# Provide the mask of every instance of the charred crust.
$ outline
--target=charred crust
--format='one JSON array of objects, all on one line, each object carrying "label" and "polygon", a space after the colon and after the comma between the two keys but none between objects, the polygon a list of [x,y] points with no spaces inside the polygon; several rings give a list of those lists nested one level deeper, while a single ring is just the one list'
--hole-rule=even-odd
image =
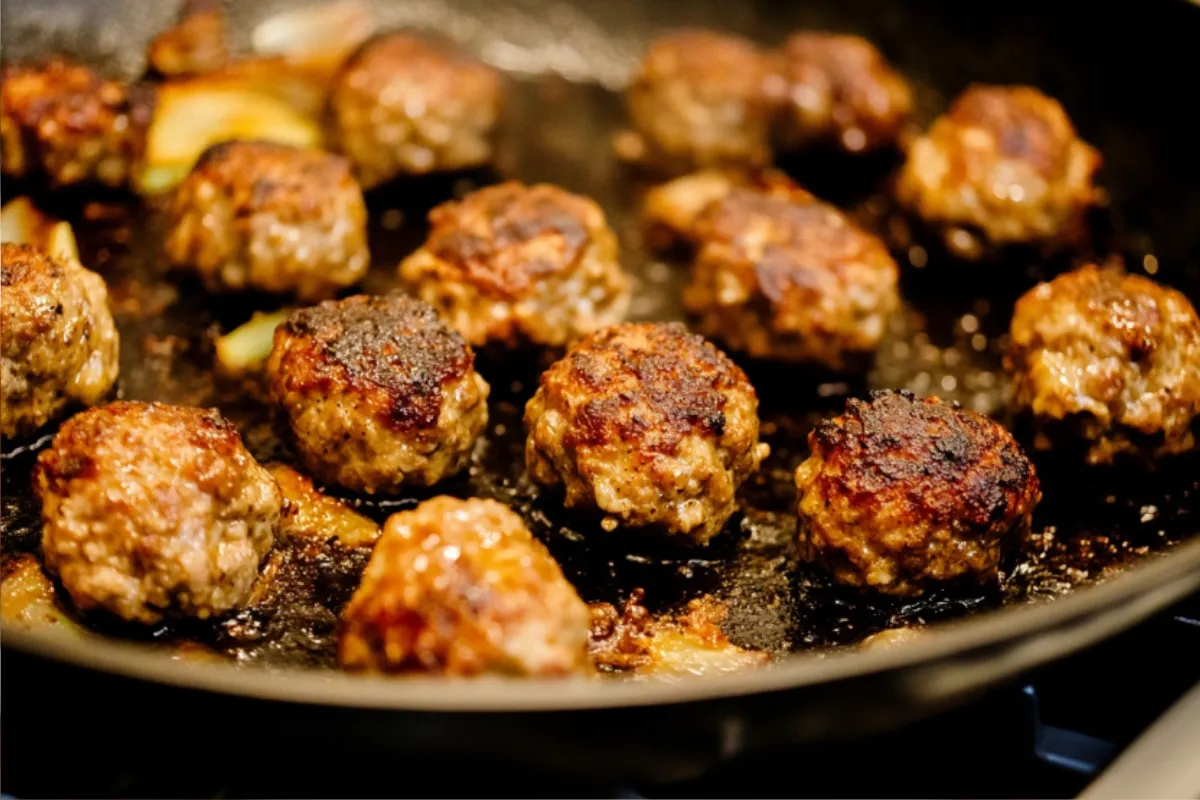
[{"label": "charred crust", "polygon": [[194,167],[191,180],[198,177],[211,182],[231,195],[234,205],[242,211],[273,209],[277,211],[311,210],[328,202],[329,190],[351,180],[349,161],[341,156],[268,141],[234,141],[215,143],[204,151]]},{"label": "charred crust", "polygon": [[37,275],[45,275],[51,277],[61,276],[62,267],[56,260],[32,246],[5,242],[2,246],[0,262],[0,286],[9,287],[25,282]]}]

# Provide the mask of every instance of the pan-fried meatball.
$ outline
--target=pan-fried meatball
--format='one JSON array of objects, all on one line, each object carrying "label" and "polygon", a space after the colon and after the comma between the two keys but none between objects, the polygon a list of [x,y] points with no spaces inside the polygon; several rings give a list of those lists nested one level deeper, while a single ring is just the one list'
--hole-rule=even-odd
[{"label": "pan-fried meatball", "polygon": [[34,490],[42,502],[43,550],[47,567],[57,573],[76,606],[85,611],[99,607],[127,620],[153,624],[166,616],[212,617],[238,607],[249,595],[261,562],[274,543],[281,512],[282,499],[276,481],[248,453],[235,427],[216,411],[140,402],[119,402],[81,412],[63,424],[50,447],[40,455],[34,475]]},{"label": "pan-fried meatball", "polygon": [[473,350],[425,302],[396,295],[375,297],[356,296],[295,311],[275,331],[275,342],[265,369],[272,398],[283,410],[300,456],[310,472],[321,481],[367,493],[394,493],[404,485],[431,485],[464,469],[476,439],[487,423],[488,384],[475,372]]},{"label": "pan-fried meatball", "polygon": [[388,518],[360,584],[344,613],[339,641],[339,660],[346,669],[393,673],[430,672],[453,676],[472,676],[488,673],[528,676],[550,676],[588,672],[589,610],[544,546],[533,537],[519,516],[497,501],[440,496]]},{"label": "pan-fried meatball", "polygon": [[526,463],[531,479],[544,486],[564,486],[566,506],[597,508],[605,515],[602,526],[611,531],[619,525],[659,527],[670,534],[684,534],[703,544],[718,533],[735,510],[735,491],[769,453],[769,446],[758,442],[757,396],[742,370],[711,344],[677,323],[629,323],[601,330],[584,339],[542,375],[539,388],[525,409]]},{"label": "pan-fried meatball", "polygon": [[113,387],[119,372],[119,339],[109,307],[106,287],[101,277],[74,262],[55,259],[30,246],[3,243],[0,263],[0,322],[2,326],[2,406],[0,434],[4,439],[29,435],[64,412],[72,404],[92,405],[103,399]]},{"label": "pan-fried meatball", "polygon": [[366,236],[367,212],[360,189],[350,174],[348,161],[339,156],[272,142],[236,141],[217,144],[207,150],[175,193],[171,227],[165,243],[165,252],[174,265],[193,269],[212,291],[254,290],[292,294],[304,302],[324,299],[359,281],[368,270],[370,260]]},{"label": "pan-fried meatball", "polygon": [[620,155],[649,164],[667,172],[683,172],[702,167],[762,166],[770,161],[770,123],[782,82],[772,71],[770,59],[751,42],[737,36],[688,29],[667,33],[651,44],[624,97],[632,130],[618,139]]},{"label": "pan-fried meatball", "polygon": [[118,83],[106,80],[90,69],[57,58],[42,66],[14,66],[3,70],[0,87],[0,163],[5,174],[17,176],[43,172],[53,185],[68,185],[92,180],[115,187],[125,186],[139,164],[151,115],[151,103],[132,99],[128,90]]},{"label": "pan-fried meatball", "polygon": [[799,495],[801,557],[826,569],[836,582],[899,596],[917,596],[936,585],[954,581],[985,585],[996,581],[1002,554],[1028,534],[1032,513],[1041,496],[1036,472],[1012,436],[993,420],[932,397],[919,398],[906,391],[873,392],[869,400],[849,399],[844,414],[819,424],[809,435],[810,457],[797,469],[795,480]]},{"label": "pan-fried meatball", "polygon": [[624,318],[630,299],[630,281],[618,261],[618,243],[599,206],[589,199],[546,184],[527,186],[513,180],[476,191],[463,199],[442,204],[429,214],[431,231],[425,245],[402,262],[399,274],[415,294],[435,307],[474,347],[495,341],[511,347],[526,343],[557,347]]},{"label": "pan-fried meatball", "polygon": [[791,198],[800,187],[785,173],[771,168],[746,170],[707,169],[682,176],[653,187],[646,193],[642,208],[643,222],[649,246],[654,249],[664,249],[680,243],[695,247],[699,244],[696,224],[702,212],[714,203],[723,199],[738,187],[786,199]]},{"label": "pan-fried meatball", "polygon": [[331,91],[331,142],[352,160],[356,175],[366,189],[400,176],[464,169],[484,165],[493,157],[493,134],[502,109],[502,81],[493,69],[433,42],[398,32],[369,42],[345,64]]},{"label": "pan-fried meatball", "polygon": [[1110,463],[1117,453],[1141,454],[1150,458],[1195,450],[1200,429],[1200,318],[1185,295],[1144,277],[1089,265],[1034,287],[1015,306],[1006,366],[1013,379],[1015,407],[1032,413],[1043,429],[1037,439],[1038,447],[1049,447],[1055,434],[1073,434],[1086,440],[1088,463]]},{"label": "pan-fried meatball", "polygon": [[888,318],[899,307],[898,268],[880,239],[856,226],[840,211],[798,188],[788,193],[735,187],[700,213],[693,227],[701,246],[692,267],[691,278],[683,293],[683,305],[696,319],[696,330],[752,357],[785,361],[818,363],[836,370],[851,370],[876,349],[884,335]]},{"label": "pan-fried meatball", "polygon": [[229,58],[225,16],[220,0],[186,0],[177,23],[159,34],[150,44],[147,51],[147,62],[160,74],[166,76],[198,75],[216,71],[225,66]]},{"label": "pan-fried meatball", "polygon": [[1030,87],[973,85],[955,100],[948,112],[937,119],[927,133],[913,143],[897,183],[897,200],[923,221],[941,230],[949,250],[965,258],[977,257],[993,246],[1028,243],[1048,251],[1077,244],[1086,237],[1086,212],[1104,198],[1092,181],[1101,163],[1100,154],[1080,138],[1060,103]]},{"label": "pan-fried meatball", "polygon": [[887,61],[876,47],[861,37],[817,32],[805,32],[791,35],[779,54],[779,69],[787,85],[787,99],[778,120],[777,137],[780,146],[788,149],[799,148],[817,142],[832,142],[848,153],[867,152],[894,145],[913,111],[913,96],[911,86]]}]

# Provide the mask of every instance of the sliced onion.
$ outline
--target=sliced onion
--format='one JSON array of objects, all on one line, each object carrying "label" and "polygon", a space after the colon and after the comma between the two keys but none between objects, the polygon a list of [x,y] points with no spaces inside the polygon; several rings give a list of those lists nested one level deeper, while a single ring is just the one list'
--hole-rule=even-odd
[{"label": "sliced onion", "polygon": [[293,61],[313,61],[340,62],[377,30],[377,21],[370,4],[362,0],[337,0],[333,2],[318,3],[278,14],[260,23],[252,33],[252,48],[256,54],[284,56]]},{"label": "sliced onion", "polygon": [[288,466],[280,463],[267,464],[289,506],[280,526],[287,537],[325,541],[335,536],[343,546],[351,548],[370,547],[380,535],[379,527],[375,522],[355,511],[344,503],[317,490],[310,479]]},{"label": "sliced onion", "polygon": [[5,242],[31,245],[56,258],[79,263],[78,249],[73,231],[69,223],[55,219],[39,210],[28,197],[17,197],[0,208],[0,238]]},{"label": "sliced onion", "polygon": [[218,365],[227,375],[238,375],[248,373],[261,367],[269,355],[273,345],[275,329],[286,320],[290,310],[284,309],[274,312],[257,314],[249,321],[217,339],[215,346]]}]

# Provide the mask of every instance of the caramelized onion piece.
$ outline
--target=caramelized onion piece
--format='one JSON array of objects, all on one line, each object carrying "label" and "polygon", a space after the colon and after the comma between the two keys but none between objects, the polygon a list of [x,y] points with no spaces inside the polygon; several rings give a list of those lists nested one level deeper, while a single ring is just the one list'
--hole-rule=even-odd
[{"label": "caramelized onion piece", "polygon": [[34,630],[57,630],[73,635],[82,635],[88,632],[69,617],[56,602],[54,586],[38,561],[32,554],[23,554],[7,564],[0,588],[0,617],[5,625]]},{"label": "caramelized onion piece", "polygon": [[345,548],[371,547],[380,534],[379,526],[373,521],[355,511],[341,501],[320,492],[308,477],[281,463],[267,464],[267,469],[275,478],[286,501],[286,506],[281,523],[284,536],[324,540],[335,536]]},{"label": "caramelized onion piece", "polygon": [[79,255],[73,231],[69,223],[51,217],[38,209],[28,197],[17,197],[0,208],[0,239],[5,242],[31,245],[57,259],[79,263]]},{"label": "caramelized onion piece", "polygon": [[283,309],[273,312],[256,314],[247,322],[217,339],[215,345],[217,364],[225,374],[233,376],[245,374],[257,370],[263,366],[272,349],[275,329],[287,319],[291,309]]}]

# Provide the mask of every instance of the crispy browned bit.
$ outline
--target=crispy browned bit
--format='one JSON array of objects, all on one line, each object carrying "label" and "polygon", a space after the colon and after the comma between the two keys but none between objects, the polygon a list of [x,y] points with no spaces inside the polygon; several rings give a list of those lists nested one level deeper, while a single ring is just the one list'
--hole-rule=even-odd
[{"label": "crispy browned bit", "polygon": [[359,587],[345,611],[339,642],[339,661],[346,669],[388,673],[431,672],[454,676],[473,676],[485,673],[537,676],[587,674],[591,669],[587,656],[589,611],[545,547],[534,539],[519,516],[495,500],[463,500],[442,496],[424,502],[415,509],[395,514],[387,521]]},{"label": "crispy browned bit", "polygon": [[525,409],[527,470],[534,481],[545,486],[564,486],[567,506],[597,508],[605,514],[604,527],[610,530],[620,525],[654,526],[704,542],[716,535],[735,510],[734,493],[770,450],[758,441],[757,397],[743,371],[712,345],[679,324],[629,323],[601,330],[584,339],[541,376],[540,387]]},{"label": "crispy browned bit", "polygon": [[590,332],[623,319],[630,301],[630,280],[619,263],[617,241],[599,206],[591,200],[547,184],[527,186],[513,180],[476,191],[463,199],[442,204],[430,213],[431,232],[424,246],[402,262],[399,274],[413,292],[440,311],[476,347],[492,341],[514,346],[524,343],[553,346],[565,345]]},{"label": "crispy browned bit", "polygon": [[324,541],[334,537],[345,547],[370,547],[379,536],[379,527],[375,522],[352,509],[343,502],[320,492],[309,478],[283,463],[267,464],[267,469],[277,481],[285,501],[281,524],[281,533],[286,537],[305,538]]},{"label": "crispy browned bit", "polygon": [[920,398],[907,392],[873,392],[869,400],[850,399],[842,416],[820,423],[808,437],[812,456],[799,467],[795,476],[799,497],[801,557],[826,569],[836,582],[902,596],[918,596],[934,585],[956,581],[985,586],[996,581],[1002,552],[1018,544],[1028,532],[1033,511],[1041,496],[1036,472],[1012,436],[993,420],[932,397]]},{"label": "crispy browned bit", "polygon": [[229,57],[225,16],[219,0],[186,0],[179,22],[161,33],[150,43],[147,55],[149,64],[160,74],[166,76],[182,76],[203,74],[217,71],[226,65]]},{"label": "crispy browned bit", "polygon": [[300,455],[309,472],[321,481],[356,491],[391,493],[406,484],[430,485],[465,468],[476,438],[486,425],[488,385],[474,370],[474,354],[461,336],[440,319],[430,305],[401,295],[370,297],[360,295],[295,311],[275,331],[275,343],[265,370],[274,401],[282,407]]},{"label": "crispy browned bit", "polygon": [[923,628],[915,626],[906,626],[895,628],[885,629],[867,637],[858,644],[859,649],[888,649],[914,641],[925,635]]},{"label": "crispy browned bit", "polygon": [[1013,402],[1017,409],[1031,412],[1041,429],[1035,444],[1043,449],[1078,438],[1087,444],[1087,461],[1092,464],[1110,463],[1119,453],[1139,455],[1149,460],[1196,450],[1200,428],[1200,323],[1195,308],[1185,295],[1142,276],[1089,265],[1032,288],[1016,303],[1005,365],[1013,380]]}]

